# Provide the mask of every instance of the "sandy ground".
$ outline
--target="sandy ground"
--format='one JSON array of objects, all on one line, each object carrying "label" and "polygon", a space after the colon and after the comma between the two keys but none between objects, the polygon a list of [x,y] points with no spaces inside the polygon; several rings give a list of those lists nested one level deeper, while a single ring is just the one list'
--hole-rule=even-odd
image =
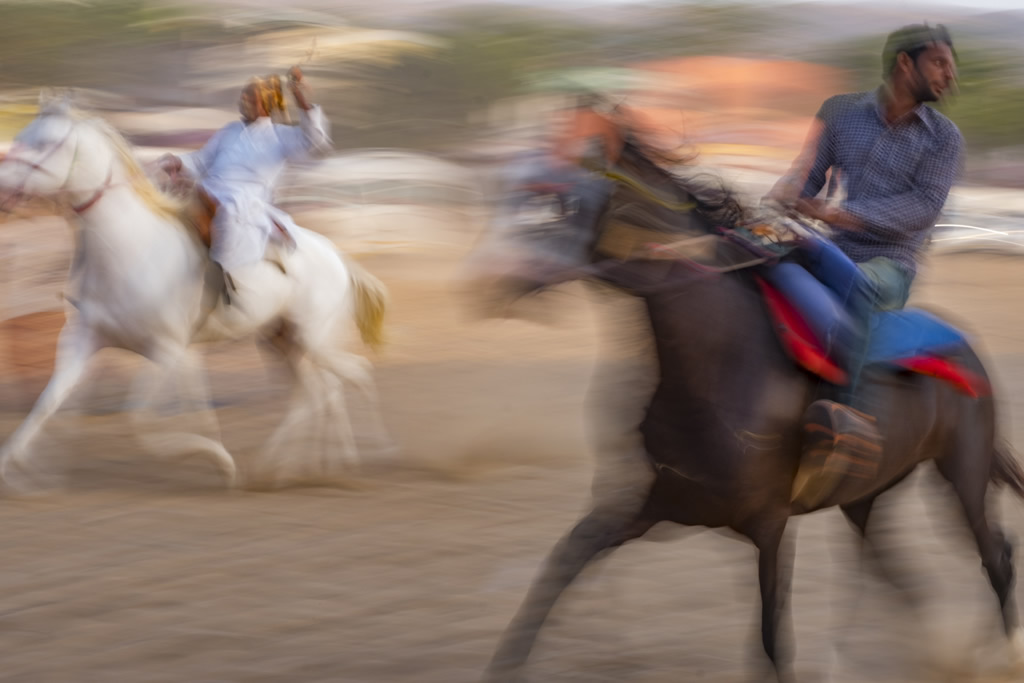
[{"label": "sandy ground", "polygon": [[[390,345],[375,359],[386,424],[401,448],[400,466],[371,468],[345,487],[296,489],[271,493],[225,492],[213,467],[200,458],[171,462],[140,453],[119,403],[134,360],[111,352],[99,359],[99,370],[34,446],[40,462],[63,473],[64,487],[36,498],[0,500],[0,624],[1,680],[31,682],[455,682],[476,680],[547,550],[586,508],[591,470],[582,404],[587,382],[597,358],[594,302],[577,286],[555,298],[554,324],[471,320],[454,294],[461,250],[431,248],[363,256],[360,260],[391,287]],[[801,519],[792,608],[800,680],[827,681],[831,647],[843,633],[846,643],[833,680],[880,681],[983,680],[961,673],[934,674],[921,664],[923,647],[955,653],[975,640],[997,640],[994,601],[950,498],[929,470],[893,491],[879,511],[878,531],[928,598],[924,612],[909,612],[877,579],[859,579],[853,537],[835,510]],[[530,664],[530,681],[747,681],[761,670],[755,639],[756,573],[753,549],[726,536],[657,529],[655,542],[635,542],[585,574],[560,605]],[[1017,443],[1024,443],[1023,270],[1018,259],[949,255],[928,265],[915,300],[941,308],[972,331],[1000,386],[1005,424]],[[283,410],[288,390],[250,341],[205,351],[226,443],[244,468]],[[21,315],[55,309],[65,234],[50,221],[4,225],[3,240],[18,258],[8,262],[7,311]],[[0,383],[0,435],[12,430],[45,380],[59,315],[39,313],[0,326],[9,353]],[[1009,530],[1024,532],[1024,508],[1004,495],[997,506]],[[857,615],[844,611],[861,584],[866,590]]]}]

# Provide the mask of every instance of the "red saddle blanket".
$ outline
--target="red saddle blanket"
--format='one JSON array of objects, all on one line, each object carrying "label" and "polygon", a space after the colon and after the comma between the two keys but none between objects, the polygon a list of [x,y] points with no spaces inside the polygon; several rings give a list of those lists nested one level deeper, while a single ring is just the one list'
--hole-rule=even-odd
[{"label": "red saddle blanket", "polygon": [[[840,385],[848,383],[847,373],[829,355],[818,340],[801,313],[776,289],[761,278],[757,278],[767,308],[783,347],[798,365],[817,376],[831,383]],[[952,358],[934,354],[920,354],[910,357],[893,360],[888,364],[894,368],[936,377],[951,384],[963,393],[972,397],[991,395],[991,387],[986,379],[969,370]]]}]

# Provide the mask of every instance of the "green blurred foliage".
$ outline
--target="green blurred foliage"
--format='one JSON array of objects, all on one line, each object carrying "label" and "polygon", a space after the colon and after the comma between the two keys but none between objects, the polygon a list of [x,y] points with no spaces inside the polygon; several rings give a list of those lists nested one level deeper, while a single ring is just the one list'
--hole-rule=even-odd
[{"label": "green blurred foliage", "polygon": [[595,64],[601,60],[596,48],[599,37],[593,30],[565,23],[553,23],[514,8],[488,8],[447,14],[450,27],[439,32],[448,45],[444,59],[452,66],[454,79],[460,84],[461,96],[467,105],[482,106],[523,91],[532,74],[552,69]]},{"label": "green blurred foliage", "polygon": [[675,2],[654,7],[647,26],[641,31],[629,30],[617,34],[610,30],[607,48],[619,59],[654,59],[677,56],[742,54],[754,50],[763,37],[785,28],[771,7],[751,4],[713,0],[703,0],[696,2]]},{"label": "green blurred foliage", "polygon": [[101,2],[58,2],[51,0],[41,0],[34,2],[5,2],[0,6],[3,16],[0,26],[0,85],[15,85],[85,87],[108,87],[113,80],[146,79],[159,72],[159,53],[153,50],[163,43],[177,43],[181,38],[183,26],[192,31],[204,31],[202,22],[189,21],[185,8],[143,0],[105,0]]},{"label": "green blurred foliage", "polygon": [[[493,4],[435,12],[428,26],[405,26],[411,30],[427,31],[444,41],[438,50],[410,52],[389,61],[322,61],[309,65],[320,98],[352,144],[436,147],[465,142],[485,125],[480,113],[501,100],[528,92],[533,76],[563,69],[625,65],[632,61],[702,54],[746,54],[769,58],[771,51],[758,47],[800,28],[784,25],[770,6],[705,1],[644,6],[642,22],[631,26],[583,21],[579,15]],[[175,85],[188,71],[190,49],[239,41],[253,33],[286,26],[286,22],[229,29],[196,4],[191,7],[152,0],[67,1],[0,1],[0,89],[48,86],[67,86],[102,89],[128,95],[153,92],[153,84]],[[961,94],[942,107],[961,128],[973,150],[1024,144],[1024,69],[1016,46],[970,37],[959,41]],[[871,89],[880,83],[882,35],[832,45],[811,58],[847,69],[858,88]]]},{"label": "green blurred foliage", "polygon": [[392,62],[336,63],[324,68],[340,83],[338,99],[346,120],[357,129],[352,134],[364,145],[397,144],[433,148],[467,141],[486,124],[480,114],[499,101],[528,92],[533,74],[601,62],[593,30],[547,21],[515,8],[470,8],[442,13],[432,34],[443,41],[443,47],[431,53],[406,53]]},{"label": "green blurred foliage", "polygon": [[969,46],[958,50],[960,61],[959,93],[945,108],[946,112],[960,127],[969,145],[976,149],[989,149],[1019,145],[1024,142],[1024,83],[1021,78],[1020,55],[979,47]]}]

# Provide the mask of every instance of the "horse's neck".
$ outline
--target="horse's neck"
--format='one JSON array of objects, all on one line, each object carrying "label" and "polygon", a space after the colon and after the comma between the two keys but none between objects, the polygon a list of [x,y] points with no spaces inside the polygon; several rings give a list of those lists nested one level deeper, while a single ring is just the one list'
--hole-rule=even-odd
[{"label": "horse's neck", "polygon": [[81,163],[75,178],[70,181],[72,207],[89,206],[78,214],[78,222],[85,239],[112,252],[114,256],[160,242],[160,235],[172,231],[176,217],[162,215],[135,191],[129,174],[116,154],[104,149]]},{"label": "horse's neck", "polygon": [[138,305],[145,307],[169,296],[189,297],[193,286],[201,286],[201,259],[197,242],[189,238],[175,217],[162,215],[137,194],[116,160],[113,183],[93,205],[79,215],[74,277],[79,278],[80,294],[94,303],[111,296],[127,296]]},{"label": "horse's neck", "polygon": [[661,193],[676,197],[679,201],[689,200],[690,194],[668,171],[644,156],[632,147],[628,147],[618,166],[628,175]]}]

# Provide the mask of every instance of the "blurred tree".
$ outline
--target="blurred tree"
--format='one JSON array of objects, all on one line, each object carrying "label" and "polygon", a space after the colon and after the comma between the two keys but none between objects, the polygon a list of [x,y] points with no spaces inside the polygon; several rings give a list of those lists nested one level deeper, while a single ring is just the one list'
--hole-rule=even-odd
[{"label": "blurred tree", "polygon": [[160,65],[151,48],[161,43],[174,43],[180,39],[180,24],[170,20],[186,18],[185,8],[142,0],[110,0],[94,3],[75,3],[44,0],[36,2],[7,2],[3,4],[4,20],[0,25],[0,84],[33,86],[50,85],[85,87],[100,87],[150,78]]},{"label": "blurred tree", "polygon": [[520,8],[455,9],[438,14],[433,34],[442,41],[442,47],[432,53],[408,52],[389,62],[334,63],[330,67],[338,84],[337,98],[346,122],[354,126],[353,136],[363,145],[392,144],[434,148],[455,142],[464,143],[483,128],[485,117],[478,116],[500,101],[527,92],[534,74],[552,69],[591,64],[599,60],[595,46],[596,34],[592,29],[550,20]]},{"label": "blurred tree", "polygon": [[[348,126],[358,144],[437,146],[468,139],[478,128],[476,112],[485,111],[501,100],[525,93],[537,74],[573,68],[623,65],[631,61],[700,54],[773,54],[762,47],[793,29],[775,8],[740,3],[702,1],[646,6],[631,13],[630,24],[590,21],[582,14],[507,5],[458,8],[435,12],[426,28],[444,42],[439,50],[408,52],[390,60],[321,62],[309,66],[315,70],[318,95],[331,109],[341,130]],[[4,15],[0,28],[0,89],[50,85],[97,88],[144,99],[188,75],[189,56],[196,47],[237,42],[267,26],[227,28],[208,11],[157,0],[99,0],[95,2],[1,1]],[[960,41],[961,94],[943,108],[961,128],[972,148],[981,149],[1024,144],[1024,70],[1019,49],[1010,44],[969,35]],[[875,35],[805,51],[818,61],[848,69],[860,89],[874,88],[881,80],[880,53],[885,36]]]},{"label": "blurred tree", "polygon": [[450,64],[462,99],[468,107],[484,107],[500,99],[523,92],[533,74],[549,69],[593,64],[600,61],[596,31],[585,26],[547,20],[515,8],[505,9],[488,8],[484,10],[468,10],[447,14],[448,28],[438,32],[449,43],[445,58]]},{"label": "blurred tree", "polygon": [[[780,19],[772,9],[744,3],[703,0],[696,2],[676,2],[652,8],[642,27],[624,27],[616,40],[609,41],[617,59],[641,60],[677,56],[739,54],[758,51],[761,44],[780,28]],[[615,35],[612,28],[608,33]]]}]

